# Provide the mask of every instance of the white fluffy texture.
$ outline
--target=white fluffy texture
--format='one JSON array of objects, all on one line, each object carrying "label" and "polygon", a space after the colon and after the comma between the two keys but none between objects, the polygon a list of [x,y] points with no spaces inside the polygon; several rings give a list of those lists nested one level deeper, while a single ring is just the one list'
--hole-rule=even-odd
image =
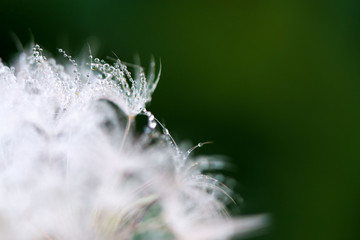
[{"label": "white fluffy texture", "polygon": [[[145,112],[151,118],[144,106],[149,101],[157,83],[153,73],[147,81],[142,71],[135,80],[130,77],[125,65],[118,60],[111,70],[107,64],[95,61],[78,67],[74,60],[68,56],[69,63],[64,66],[57,64],[54,59],[45,59],[39,46],[34,46],[32,51],[21,53],[12,69],[0,63],[0,239],[18,240],[27,239],[75,240],[108,239],[226,239],[236,233],[245,233],[263,226],[263,218],[239,219],[232,219],[226,216],[223,202],[217,197],[226,194],[224,187],[215,180],[202,174],[201,159],[182,158],[185,154],[180,153],[170,144],[166,144],[169,136],[151,126],[148,132],[136,137],[131,133],[126,137],[124,125],[114,107],[119,107],[129,118]],[[111,101],[112,105],[100,98]],[[123,140],[125,145],[121,147]]]}]

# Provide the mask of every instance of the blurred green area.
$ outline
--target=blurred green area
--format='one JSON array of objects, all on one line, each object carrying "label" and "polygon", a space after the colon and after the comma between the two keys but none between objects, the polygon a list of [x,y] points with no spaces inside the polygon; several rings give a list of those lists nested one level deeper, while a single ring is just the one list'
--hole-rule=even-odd
[{"label": "blurred green area", "polygon": [[356,1],[191,1],[97,1],[93,0],[81,1],[3,1],[0,10],[0,31],[1,41],[0,56],[7,62],[16,50],[10,32],[14,32],[23,43],[28,43],[32,37],[47,50],[56,54],[56,48],[61,47],[74,56],[80,53],[88,41],[92,47],[98,45],[97,57],[112,56],[112,51],[125,61],[131,62],[136,52],[148,64],[151,54],[162,61],[163,70],[160,83],[149,108],[159,119],[164,121],[179,142],[188,139],[195,143],[211,140],[215,143],[197,150],[196,154],[222,154],[230,157],[233,167],[229,173],[239,182],[238,190],[244,199],[241,209],[245,214],[268,212],[272,214],[273,220],[271,231],[266,235],[250,238],[259,240],[360,239],[360,69],[360,2]]}]

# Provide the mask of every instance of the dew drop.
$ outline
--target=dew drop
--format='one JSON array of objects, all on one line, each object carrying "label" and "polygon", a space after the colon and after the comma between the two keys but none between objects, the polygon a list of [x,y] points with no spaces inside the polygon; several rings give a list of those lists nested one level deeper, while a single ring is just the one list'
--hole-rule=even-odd
[{"label": "dew drop", "polygon": [[151,129],[155,129],[157,125],[157,123],[156,123],[154,115],[150,115],[148,119],[148,127]]},{"label": "dew drop", "polygon": [[35,58],[39,57],[39,52],[38,51],[34,51],[33,54],[33,55]]},{"label": "dew drop", "polygon": [[149,128],[154,129],[156,128],[157,124],[155,121],[150,121],[149,124]]},{"label": "dew drop", "polygon": [[59,48],[58,50],[61,54],[63,51],[63,49]]},{"label": "dew drop", "polygon": [[100,62],[99,58],[95,58],[94,61],[95,63],[99,63]]}]

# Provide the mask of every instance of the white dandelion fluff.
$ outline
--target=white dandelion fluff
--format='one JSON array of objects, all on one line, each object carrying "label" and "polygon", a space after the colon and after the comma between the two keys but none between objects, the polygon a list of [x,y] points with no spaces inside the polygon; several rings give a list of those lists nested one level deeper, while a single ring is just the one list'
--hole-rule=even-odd
[{"label": "white dandelion fluff", "polygon": [[[23,240],[68,240],[72,239],[101,240],[128,239],[227,239],[236,234],[245,234],[265,226],[265,216],[255,216],[243,218],[230,218],[226,212],[224,198],[231,199],[229,189],[216,179],[203,173],[210,161],[207,157],[193,158],[189,156],[191,151],[180,151],[167,129],[145,108],[159,80],[160,71],[156,76],[154,62],[151,63],[149,74],[145,75],[143,68],[134,65],[135,76],[128,69],[129,65],[117,59],[111,64],[90,55],[90,60],[80,65],[63,50],[58,51],[68,60],[68,64],[60,65],[52,58],[47,59],[39,45],[35,45],[29,50],[21,53],[11,68],[0,61],[0,239]],[[143,134],[134,134],[131,127],[137,114],[147,116],[148,123]]]}]

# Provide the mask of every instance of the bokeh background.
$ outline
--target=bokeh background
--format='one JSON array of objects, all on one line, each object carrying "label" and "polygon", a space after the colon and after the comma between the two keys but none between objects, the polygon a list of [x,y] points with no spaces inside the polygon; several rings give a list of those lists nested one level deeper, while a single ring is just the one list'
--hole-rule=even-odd
[{"label": "bokeh background", "polygon": [[97,0],[10,1],[2,0],[0,6],[0,57],[8,63],[16,50],[12,34],[16,34],[22,43],[29,43],[33,37],[37,43],[56,56],[57,48],[61,47],[75,57],[89,44],[98,47],[97,56],[103,57],[112,56],[113,51],[123,60],[131,62],[136,52],[147,65],[152,54],[157,59],[161,58],[163,69],[160,83],[148,108],[170,129],[177,141],[190,140],[193,144],[210,140],[215,143],[197,150],[195,154],[218,154],[227,156],[233,167],[225,173],[239,181],[236,190],[245,200],[232,210],[236,215],[240,210],[243,214],[270,213],[273,219],[272,227],[266,234],[249,238],[255,240],[360,239],[360,25],[360,1],[267,1],[263,0],[251,1],[134,1]]}]

